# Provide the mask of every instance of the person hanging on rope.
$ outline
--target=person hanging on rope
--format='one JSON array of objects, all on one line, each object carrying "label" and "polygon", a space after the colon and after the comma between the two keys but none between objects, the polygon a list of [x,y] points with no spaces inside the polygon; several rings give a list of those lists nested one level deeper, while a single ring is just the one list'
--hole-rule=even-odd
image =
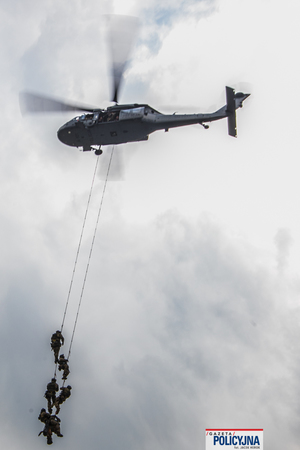
[{"label": "person hanging on rope", "polygon": [[46,412],[45,408],[42,408],[40,413],[38,417],[38,421],[39,419],[42,423],[46,423],[50,418],[50,414],[47,412]]},{"label": "person hanging on rope", "polygon": [[60,431],[60,424],[61,420],[55,415],[51,415],[50,420],[50,424],[51,432],[55,433],[58,437],[63,437],[63,436]]},{"label": "person hanging on rope", "polygon": [[46,437],[47,437],[47,444],[50,445],[53,443],[52,437],[52,433],[54,433],[59,437],[63,437],[63,436],[60,431],[60,419],[55,415],[49,415],[49,417],[45,423],[44,429],[40,432],[38,436],[42,434]]},{"label": "person hanging on rope", "polygon": [[56,383],[56,379],[54,378],[52,378],[51,383],[50,381],[47,385],[47,389],[44,395],[48,402],[48,410],[51,415],[52,411],[52,408],[55,403],[56,399],[56,392],[58,392],[59,388],[58,384]]},{"label": "person hanging on rope", "polygon": [[56,408],[56,414],[58,414],[60,410],[60,406],[63,402],[67,401],[65,400],[71,396],[71,391],[72,387],[69,385],[66,387],[62,387],[60,388],[61,392],[57,398],[56,399],[54,405]]},{"label": "person hanging on rope", "polygon": [[64,354],[61,354],[58,361],[58,369],[59,371],[63,370],[63,375],[62,380],[66,380],[70,372],[69,368],[68,361],[64,356]]},{"label": "person hanging on rope", "polygon": [[[47,444],[50,445],[53,443],[52,438],[52,434],[50,426],[50,417],[51,417],[50,414],[46,413],[47,414],[49,415],[49,416],[45,421],[40,419],[40,417],[39,415],[39,420],[41,420],[44,424],[45,422],[44,428],[38,435],[39,437],[42,433],[46,438],[47,436]],[[46,416],[42,417],[45,418],[45,417]],[[42,411],[41,412],[42,414]]]},{"label": "person hanging on rope", "polygon": [[58,356],[61,346],[64,345],[64,338],[61,332],[62,331],[57,330],[52,336],[51,339],[51,349],[53,350],[55,358],[55,364],[58,363]]}]

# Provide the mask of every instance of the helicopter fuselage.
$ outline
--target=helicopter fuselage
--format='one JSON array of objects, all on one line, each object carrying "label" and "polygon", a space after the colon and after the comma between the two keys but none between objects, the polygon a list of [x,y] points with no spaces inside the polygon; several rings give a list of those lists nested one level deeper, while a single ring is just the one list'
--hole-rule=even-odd
[{"label": "helicopter fuselage", "polygon": [[105,110],[95,110],[91,113],[87,113],[76,117],[62,126],[58,131],[58,137],[60,141],[67,145],[77,147],[81,147],[84,151],[93,149],[90,146],[112,145],[138,141],[148,140],[149,135],[155,131],[160,130],[168,131],[169,128],[179,127],[194,124],[201,124],[227,117],[226,106],[214,113],[206,114],[187,114],[181,115],[177,114],[167,115],[160,113],[148,105],[144,104],[133,104],[131,105],[116,105]]}]

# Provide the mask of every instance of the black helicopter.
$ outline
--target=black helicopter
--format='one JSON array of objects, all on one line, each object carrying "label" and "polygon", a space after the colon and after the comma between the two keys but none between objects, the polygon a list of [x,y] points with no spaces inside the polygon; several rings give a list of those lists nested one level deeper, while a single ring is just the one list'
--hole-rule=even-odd
[{"label": "black helicopter", "polygon": [[210,128],[206,123],[226,118],[228,122],[228,135],[237,137],[236,120],[236,110],[243,106],[243,101],[251,94],[245,94],[241,92],[235,93],[234,88],[226,87],[226,105],[213,113],[199,114],[175,114],[169,115],[163,114],[146,104],[118,104],[118,92],[132,43],[138,27],[138,21],[135,17],[123,16],[112,16],[110,20],[110,43],[112,58],[112,70],[114,85],[113,106],[103,109],[87,107],[68,103],[31,93],[25,92],[20,94],[21,109],[26,112],[79,111],[83,113],[64,124],[57,132],[58,138],[62,143],[88,151],[94,150],[96,155],[102,154],[101,146],[148,140],[150,134],[158,130],[163,130],[167,131],[171,128],[195,124],[201,124],[205,129]]}]

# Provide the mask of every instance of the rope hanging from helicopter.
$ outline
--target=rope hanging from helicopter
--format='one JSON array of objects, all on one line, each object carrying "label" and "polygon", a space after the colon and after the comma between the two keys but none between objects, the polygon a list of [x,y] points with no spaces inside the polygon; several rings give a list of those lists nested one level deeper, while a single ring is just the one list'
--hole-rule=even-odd
[{"label": "rope hanging from helicopter", "polygon": [[84,277],[81,291],[80,298],[78,305],[75,321],[71,338],[67,359],[69,359],[71,352],[74,336],[77,324],[80,309],[84,292],[85,287],[91,259],[92,254],[95,240],[98,226],[101,213],[107,184],[113,156],[114,150],[114,145],[112,148],[109,162],[105,182],[103,188],[102,194],[97,217],[93,236],[89,254],[88,260]]},{"label": "rope hanging from helicopter", "polygon": [[[89,254],[82,286],[79,300],[74,324],[67,357],[66,359],[69,361],[79,314],[82,301],[87,278],[94,245],[101,213],[108,180],[114,151],[114,146],[112,146],[111,153],[104,184],[101,197],[92,240]],[[71,293],[75,274],[79,255],[84,231],[89,208],[95,179],[97,171],[99,158],[98,156],[96,163],[93,176],[89,195],[81,232],[74,265],[72,274],[68,293],[61,326],[60,332],[62,332],[64,325],[65,321]],[[57,364],[55,364],[54,378],[56,378]],[[65,381],[64,379],[63,386],[64,386]]]},{"label": "rope hanging from helicopter", "polygon": [[94,182],[97,170],[99,158],[97,156],[96,161],[96,163],[92,180],[92,182],[90,190],[86,209],[81,232],[77,250],[75,261],[71,278],[67,299],[63,316],[63,318],[60,330],[62,333],[63,329],[65,320],[68,307],[74,279],[76,269],[79,255],[81,246],[82,239],[85,227],[87,217],[91,198],[94,184]]}]

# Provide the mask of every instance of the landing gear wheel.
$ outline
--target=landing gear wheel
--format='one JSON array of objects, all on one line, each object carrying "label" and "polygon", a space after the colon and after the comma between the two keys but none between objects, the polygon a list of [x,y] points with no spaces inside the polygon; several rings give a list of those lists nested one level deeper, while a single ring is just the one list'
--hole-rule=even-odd
[{"label": "landing gear wheel", "polygon": [[95,150],[95,155],[98,156],[102,154],[104,152],[100,149],[96,149],[98,150]]},{"label": "landing gear wheel", "polygon": [[203,129],[209,129],[209,125],[201,123],[199,124],[201,125],[205,128]]}]

